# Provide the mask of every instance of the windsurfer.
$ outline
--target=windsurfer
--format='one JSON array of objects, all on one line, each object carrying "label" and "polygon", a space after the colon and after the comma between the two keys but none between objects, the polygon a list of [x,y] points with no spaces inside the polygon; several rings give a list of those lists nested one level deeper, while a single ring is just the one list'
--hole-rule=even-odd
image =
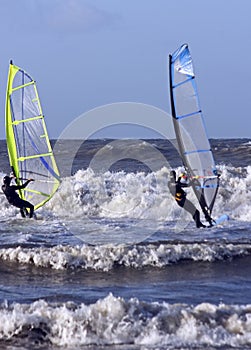
[{"label": "windsurfer", "polygon": [[28,179],[24,184],[17,186],[19,185],[10,185],[11,181],[13,177],[7,176],[3,177],[3,182],[2,189],[9,203],[14,206],[20,208],[20,212],[22,216],[23,217],[27,216],[24,214],[27,213],[27,208],[29,208],[29,217],[31,218],[33,217],[34,207],[31,203],[20,198],[18,194],[15,192],[18,190],[24,189],[29,183],[30,182],[35,180],[31,179]]},{"label": "windsurfer", "polygon": [[178,178],[178,180],[176,180],[176,173],[173,169],[170,173],[170,179],[168,183],[168,187],[172,195],[175,199],[178,205],[183,208],[191,214],[196,224],[197,229],[198,228],[202,227],[206,227],[205,225],[201,223],[200,218],[200,214],[199,210],[195,207],[193,203],[186,198],[186,193],[183,189],[183,187],[187,187],[191,186],[191,183],[187,183],[186,181],[182,183],[181,181],[184,175],[185,174],[181,174]]}]

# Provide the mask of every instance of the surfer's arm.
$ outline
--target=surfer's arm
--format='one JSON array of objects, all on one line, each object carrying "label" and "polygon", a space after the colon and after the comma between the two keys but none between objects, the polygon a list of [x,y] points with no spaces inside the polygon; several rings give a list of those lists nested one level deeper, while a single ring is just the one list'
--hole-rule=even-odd
[{"label": "surfer's arm", "polygon": [[25,188],[29,183],[29,182],[34,181],[33,179],[29,179],[23,184],[18,186],[14,185],[11,187],[14,187],[15,190],[20,190]]}]

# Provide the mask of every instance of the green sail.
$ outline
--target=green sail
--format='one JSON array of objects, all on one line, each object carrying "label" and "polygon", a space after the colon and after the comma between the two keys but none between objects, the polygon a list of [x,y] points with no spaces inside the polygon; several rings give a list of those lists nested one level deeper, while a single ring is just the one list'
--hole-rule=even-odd
[{"label": "green sail", "polygon": [[35,209],[37,209],[46,203],[52,197],[59,187],[60,181],[60,177],[49,139],[44,118],[41,107],[35,81],[22,69],[12,64],[11,62],[9,68],[8,81],[6,97],[6,114],[5,118],[6,136],[10,165],[16,177],[17,184],[21,184],[27,179],[32,178],[36,181],[30,183],[26,188],[20,191],[21,198],[30,202],[34,205]]}]

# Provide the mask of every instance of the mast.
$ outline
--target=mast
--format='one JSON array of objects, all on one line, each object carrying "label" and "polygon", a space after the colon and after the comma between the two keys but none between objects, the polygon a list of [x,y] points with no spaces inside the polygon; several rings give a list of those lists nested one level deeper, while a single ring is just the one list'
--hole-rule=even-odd
[{"label": "mast", "polygon": [[184,159],[183,155],[185,151],[184,148],[181,138],[179,127],[177,120],[175,107],[174,98],[174,94],[173,87],[174,89],[173,82],[173,73],[172,60],[172,56],[170,53],[169,58],[169,77],[170,93],[171,113],[172,113],[174,129],[175,129],[176,138],[178,145],[179,153],[181,157],[182,161],[183,164],[186,170],[189,171],[189,168],[187,164],[186,163],[186,159]]}]

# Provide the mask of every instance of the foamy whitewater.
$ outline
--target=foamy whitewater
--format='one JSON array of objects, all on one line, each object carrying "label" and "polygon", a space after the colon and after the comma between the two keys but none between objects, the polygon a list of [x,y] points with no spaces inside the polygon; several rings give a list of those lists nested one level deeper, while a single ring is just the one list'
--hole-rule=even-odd
[{"label": "foamy whitewater", "polygon": [[[129,159],[124,155],[126,144],[114,147],[110,140],[88,140],[73,159],[71,175],[67,174],[67,158],[72,154],[70,142],[56,155],[62,176],[62,183],[57,193],[45,206],[37,211],[37,220],[22,219],[17,209],[8,204],[4,196],[0,194],[0,262],[0,350],[33,349],[124,349],[251,349],[251,175],[251,140],[246,139],[210,140],[218,168],[221,173],[219,191],[213,211],[214,219],[226,213],[230,220],[212,228],[197,229],[189,214],[178,207],[167,188],[168,174],[171,168],[181,172],[182,166],[175,150],[164,140],[144,140],[135,142],[135,146],[129,141],[128,147],[135,147],[137,154],[144,153],[145,147],[149,144],[167,159],[167,164],[156,163],[156,159],[147,151],[142,159]],[[2,176],[9,172],[5,142],[1,141],[0,163]],[[104,156],[109,151],[119,160],[107,168]],[[98,151],[103,163],[98,169],[93,160]],[[187,188],[187,195],[199,208],[192,190]]]}]

